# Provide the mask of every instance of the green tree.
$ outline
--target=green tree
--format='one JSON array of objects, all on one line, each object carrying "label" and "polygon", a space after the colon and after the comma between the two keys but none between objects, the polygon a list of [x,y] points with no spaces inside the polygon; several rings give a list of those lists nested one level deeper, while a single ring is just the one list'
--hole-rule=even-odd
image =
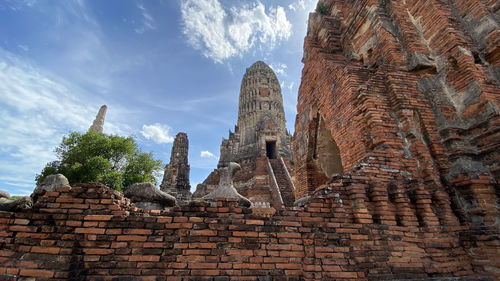
[{"label": "green tree", "polygon": [[145,153],[140,150],[132,137],[123,137],[112,135],[108,135],[89,131],[84,134],[73,132],[68,135],[63,137],[61,144],[55,150],[58,161],[49,162],[36,178],[37,184],[41,183],[50,174],[60,173],[66,176],[71,184],[81,182],[100,182],[116,190],[121,190],[131,184],[138,182],[151,182],[156,184],[156,175],[160,172],[162,165],[161,161],[153,159],[152,153]]},{"label": "green tree", "polygon": [[322,15],[327,15],[329,11],[327,6],[323,3],[325,2],[320,2],[318,4],[317,3],[316,12]]}]

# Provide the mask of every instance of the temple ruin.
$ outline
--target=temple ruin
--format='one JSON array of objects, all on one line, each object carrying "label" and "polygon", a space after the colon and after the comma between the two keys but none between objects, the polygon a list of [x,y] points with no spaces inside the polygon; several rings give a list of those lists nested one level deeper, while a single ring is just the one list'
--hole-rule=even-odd
[{"label": "temple ruin", "polygon": [[106,112],[107,112],[107,107],[106,105],[102,105],[99,110],[93,123],[89,129],[89,131],[95,132],[98,133],[102,133],[103,131],[104,124]]},{"label": "temple ruin", "polygon": [[[225,166],[232,161],[241,165],[241,170],[237,172],[234,182],[235,187],[240,194],[247,198],[253,203],[267,203],[275,209],[281,209],[286,206],[292,206],[295,199],[293,183],[290,175],[292,166],[291,162],[292,154],[291,142],[292,136],[287,132],[280,85],[278,80],[272,69],[262,61],[258,61],[246,70],[242,80],[239,98],[238,121],[233,132],[229,131],[229,138],[222,140],[218,167]],[[197,187],[194,197],[202,197],[214,190],[220,180],[216,169],[204,182]]]},{"label": "temple ruin", "polygon": [[[285,129],[279,85],[274,74],[264,63],[258,62],[248,69],[241,86],[238,126],[221,145],[221,181],[251,200],[252,208],[242,206],[236,198],[217,197],[195,200],[163,210],[139,209],[119,192],[97,183],[80,184],[41,192],[32,208],[14,212],[0,212],[0,280],[7,280],[287,280],[333,280],[492,281],[500,279],[500,194],[499,190],[500,114],[500,3],[492,0],[459,0],[455,1],[421,0],[326,0],[319,2],[317,12],[310,14],[304,45],[302,80],[299,91],[292,152],[289,148],[290,138]],[[283,205],[276,196],[280,188],[272,160],[277,160],[289,171],[295,187],[293,196],[282,195]],[[214,190],[220,179],[215,170],[198,189],[199,197]],[[276,206],[276,213],[260,212],[258,207]]]},{"label": "temple ruin", "polygon": [[190,190],[191,186],[189,180],[190,166],[188,162],[188,155],[189,141],[186,133],[181,132],[176,135],[174,140],[171,152],[170,161],[165,167],[163,179],[159,189],[175,197],[179,203],[185,202],[191,200],[191,194]]}]

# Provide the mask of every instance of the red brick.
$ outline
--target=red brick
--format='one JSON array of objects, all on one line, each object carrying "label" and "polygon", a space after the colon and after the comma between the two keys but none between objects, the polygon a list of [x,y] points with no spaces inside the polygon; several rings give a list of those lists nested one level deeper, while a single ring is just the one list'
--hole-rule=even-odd
[{"label": "red brick", "polygon": [[147,236],[129,235],[121,235],[117,236],[117,241],[135,241],[142,242],[147,240]]},{"label": "red brick", "polygon": [[216,232],[212,230],[191,230],[189,233],[190,236],[216,236]]},{"label": "red brick", "polygon": [[251,250],[236,249],[232,250],[233,249],[228,249],[227,251],[226,249],[226,254],[230,255],[245,256],[253,256],[253,251]]},{"label": "red brick", "polygon": [[234,269],[261,269],[261,265],[260,264],[242,263],[234,263],[233,266]]},{"label": "red brick", "polygon": [[106,234],[111,235],[117,235],[122,234],[122,230],[121,228],[118,228],[114,229],[106,229]]},{"label": "red brick", "polygon": [[172,221],[172,217],[158,217],[157,220],[158,223],[171,223]]},{"label": "red brick", "polygon": [[216,269],[217,267],[217,263],[200,263],[196,262],[198,263],[189,263],[188,266],[189,269]]},{"label": "red brick", "polygon": [[130,256],[128,260],[130,261],[134,261],[151,262],[158,262],[160,260],[160,256],[150,256],[152,255],[137,256],[133,255],[135,256]]},{"label": "red brick", "polygon": [[29,219],[15,219],[14,222],[14,224],[19,225],[28,225],[30,221]]},{"label": "red brick", "polygon": [[216,276],[220,275],[220,271],[215,269],[211,269],[207,270],[192,270],[191,273],[192,276]]},{"label": "red brick", "polygon": [[36,253],[56,254],[59,254],[60,250],[60,248],[54,247],[44,247],[34,246],[31,248],[31,252]]},{"label": "red brick", "polygon": [[102,228],[76,228],[75,231],[75,233],[95,234],[104,234],[106,229]]},{"label": "red brick", "polygon": [[198,243],[189,243],[189,248],[201,248],[210,249],[214,249],[218,246],[217,245],[216,243],[207,243],[202,242]]},{"label": "red brick", "polygon": [[113,253],[114,251],[113,249],[109,249],[95,248],[92,248],[88,249],[83,249],[84,253],[90,255],[108,255]]},{"label": "red brick", "polygon": [[152,230],[148,229],[124,229],[123,232],[125,234],[133,234],[144,235],[148,235],[152,234]]},{"label": "red brick", "polygon": [[206,257],[201,255],[187,255],[185,256],[178,256],[177,259],[178,262],[198,262],[205,261],[206,259]]},{"label": "red brick", "polygon": [[249,225],[264,225],[264,221],[262,220],[246,220],[245,223]]},{"label": "red brick", "polygon": [[78,227],[82,225],[82,222],[80,221],[66,221],[66,226],[74,227]]},{"label": "red brick", "polygon": [[101,221],[108,221],[114,216],[110,215],[88,215],[84,217],[84,220]]},{"label": "red brick", "polygon": [[302,269],[302,264],[286,263],[285,264],[277,263],[276,266],[277,269],[294,269],[298,270]]},{"label": "red brick", "polygon": [[54,276],[54,272],[49,270],[37,269],[21,269],[19,275],[21,276],[36,277],[40,277],[51,278]]},{"label": "red brick", "polygon": [[145,242],[143,245],[144,248],[160,248],[164,247],[164,243],[162,242]]},{"label": "red brick", "polygon": [[9,226],[9,231],[14,232],[36,232],[38,228],[39,227],[33,226],[28,226],[16,225],[13,225]]},{"label": "red brick", "polygon": [[233,236],[242,237],[258,237],[258,233],[256,232],[246,232],[238,231],[234,231],[233,234]]}]

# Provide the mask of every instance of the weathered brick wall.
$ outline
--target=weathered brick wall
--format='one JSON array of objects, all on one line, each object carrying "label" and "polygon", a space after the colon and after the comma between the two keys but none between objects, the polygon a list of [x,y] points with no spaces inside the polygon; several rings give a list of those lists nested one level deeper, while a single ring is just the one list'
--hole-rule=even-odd
[{"label": "weathered brick wall", "polygon": [[[441,180],[450,181],[457,178],[474,178],[480,175],[490,177],[494,183],[498,181],[500,141],[499,127],[500,83],[499,71],[500,67],[499,52],[500,38],[499,3],[469,0],[448,2],[438,1],[331,1],[324,1],[330,11],[325,15],[312,14],[304,47],[304,66],[299,94],[294,146],[298,176],[296,186],[300,192],[298,197],[306,196],[319,185],[311,187],[321,175],[314,176],[316,162],[314,156],[315,134],[317,118],[323,118],[340,150],[344,172],[349,173],[362,163],[368,163],[392,171],[399,171],[426,184],[441,185]],[[496,197],[492,188],[489,194],[492,198],[488,206],[493,206]]]},{"label": "weathered brick wall", "polygon": [[215,202],[195,202],[163,212],[146,212],[135,210],[122,195],[99,184],[87,184],[80,187],[64,188],[42,195],[33,209],[18,213],[0,212],[0,280],[259,280],[345,280],[422,279],[441,278],[435,280],[493,280],[499,276],[484,270],[481,260],[470,258],[470,252],[488,256],[498,254],[498,234],[479,229],[472,231],[463,226],[443,227],[407,227],[383,224],[357,223],[352,209],[354,202],[345,196],[348,185],[337,190],[344,193],[339,196],[330,188],[318,191],[305,207],[284,210],[267,219],[253,216],[249,209],[238,208],[235,201],[221,199]]},{"label": "weathered brick wall", "polygon": [[[442,240],[452,239],[458,235],[462,244],[472,248],[467,253],[472,260],[470,264],[473,270],[498,276],[498,229],[500,222],[499,210],[500,94],[500,26],[498,1],[376,0],[330,0],[323,2],[328,10],[325,14],[311,13],[304,49],[302,80],[299,91],[294,143],[296,194],[298,198],[314,195],[325,190],[343,200],[354,221],[361,224],[398,226],[411,228],[418,227],[428,237],[435,236],[435,229],[443,228]],[[318,132],[322,119],[339,151],[343,170],[331,179],[326,176],[320,162]]]},{"label": "weathered brick wall", "polygon": [[[317,154],[318,120],[323,119],[340,153],[344,176],[363,178],[364,184],[352,184],[358,203],[355,207],[360,219],[393,224],[414,225],[407,220],[415,216],[420,226],[453,225],[469,225],[498,227],[500,221],[498,204],[499,200],[500,126],[499,112],[500,98],[499,60],[500,24],[498,17],[499,4],[485,1],[377,1],[331,1],[324,1],[329,10],[325,15],[311,14],[307,36],[304,45],[304,66],[298,100],[298,111],[294,139],[297,197],[303,197],[312,194],[327,182],[334,185],[339,179],[327,179],[320,169]],[[365,216],[366,210],[374,211],[375,217]]]}]

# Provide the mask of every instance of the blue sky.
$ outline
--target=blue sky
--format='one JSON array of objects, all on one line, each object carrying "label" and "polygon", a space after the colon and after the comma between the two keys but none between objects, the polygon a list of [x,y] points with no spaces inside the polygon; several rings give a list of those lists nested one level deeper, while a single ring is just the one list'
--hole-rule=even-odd
[{"label": "blue sky", "polygon": [[315,6],[316,0],[239,1],[235,0],[160,0],[156,1],[90,0],[61,1],[41,0],[0,0],[0,188],[14,195],[29,195],[35,186],[34,179],[47,162],[56,160],[53,150],[69,131],[85,132],[91,124],[100,106],[106,104],[108,108],[104,129],[105,133],[126,136],[133,135],[144,152],[152,151],[156,158],[168,163],[173,139],[178,131],[186,132],[190,141],[189,154],[192,190],[217,166],[221,140],[237,122],[238,99],[241,80],[247,67],[258,60],[263,60],[274,69],[281,84],[288,129],[293,133],[298,85],[300,81],[303,40],[306,32],[308,14]]}]

